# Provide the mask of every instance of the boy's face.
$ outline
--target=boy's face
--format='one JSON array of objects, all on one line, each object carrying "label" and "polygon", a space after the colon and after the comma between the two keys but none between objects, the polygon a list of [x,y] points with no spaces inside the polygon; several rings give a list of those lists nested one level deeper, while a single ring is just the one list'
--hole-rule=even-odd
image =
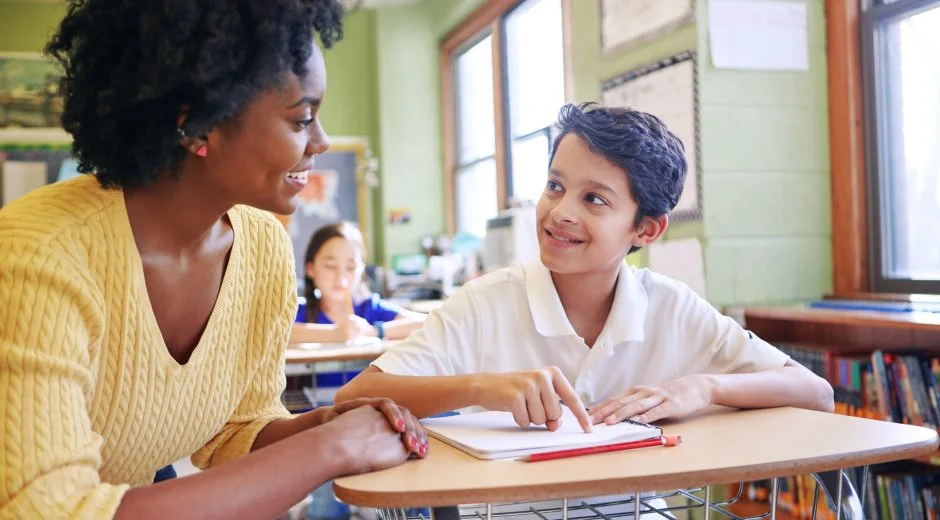
[{"label": "boy's face", "polygon": [[541,260],[550,271],[561,274],[617,269],[632,246],[645,246],[656,240],[665,229],[666,216],[656,219],[644,219],[640,226],[633,226],[638,207],[631,195],[625,172],[599,154],[594,153],[580,136],[569,132],[560,142],[550,166],[546,188],[538,203],[536,212],[537,230]]}]

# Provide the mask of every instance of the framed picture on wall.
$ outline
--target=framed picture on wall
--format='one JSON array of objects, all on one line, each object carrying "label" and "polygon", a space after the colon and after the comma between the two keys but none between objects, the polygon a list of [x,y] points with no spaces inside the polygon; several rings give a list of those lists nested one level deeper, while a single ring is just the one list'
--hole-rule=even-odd
[{"label": "framed picture on wall", "polygon": [[694,0],[598,0],[600,4],[601,20],[601,52],[606,55],[618,52],[676,29],[694,20]]},{"label": "framed picture on wall", "polygon": [[698,91],[696,54],[690,50],[629,72],[602,83],[602,103],[607,106],[631,108],[656,115],[684,144],[687,171],[682,194],[671,215],[672,219],[679,221],[700,219],[702,215],[701,149],[700,144]]},{"label": "framed picture on wall", "polygon": [[60,126],[63,104],[59,83],[62,73],[58,64],[52,59],[37,53],[0,53],[0,143],[10,144],[41,145],[68,144],[71,138]]},{"label": "framed picture on wall", "polygon": [[303,279],[304,257],[310,238],[322,226],[342,220],[355,223],[360,229],[366,242],[368,257],[374,257],[372,234],[370,229],[369,190],[377,184],[375,175],[377,166],[366,138],[331,137],[332,144],[327,152],[317,156],[314,170],[309,173],[306,187],[299,193],[299,204],[294,213],[288,216],[276,215],[288,230],[294,250],[295,266],[299,286]]}]

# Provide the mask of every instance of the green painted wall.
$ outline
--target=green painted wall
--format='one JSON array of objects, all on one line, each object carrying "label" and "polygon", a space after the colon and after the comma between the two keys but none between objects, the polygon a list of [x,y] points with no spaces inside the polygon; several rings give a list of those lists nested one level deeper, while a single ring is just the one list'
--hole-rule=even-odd
[{"label": "green painted wall", "polygon": [[[457,24],[481,4],[481,0],[425,0],[414,5],[378,9],[377,14],[379,137],[381,145],[380,166],[381,189],[375,217],[377,230],[383,231],[376,241],[384,245],[382,259],[386,262],[395,254],[408,254],[418,252],[422,236],[442,234],[445,230],[444,206],[442,120],[439,56],[440,40]],[[411,210],[411,220],[408,224],[387,225],[388,211],[399,208]]]},{"label": "green painted wall", "polygon": [[[344,38],[332,48],[325,51],[324,55],[328,79],[327,94],[320,112],[321,121],[328,133],[335,137],[364,137],[368,139],[372,150],[376,157],[381,157],[381,141],[379,137],[379,102],[378,98],[376,12],[372,10],[359,10],[348,15],[344,21]],[[381,212],[381,186],[370,192],[368,199],[367,234],[371,239],[372,250],[370,256],[374,260],[382,258],[384,251],[383,232],[377,219]]]},{"label": "green painted wall", "polygon": [[[718,305],[786,302],[818,298],[832,288],[831,232],[828,127],[828,98],[824,0],[808,0],[809,71],[801,72],[716,70],[709,60],[700,60],[701,72],[700,95],[703,156],[706,243],[705,252],[709,300]],[[707,27],[699,26],[699,56],[709,56]],[[700,1],[699,20],[706,19],[706,0]]]},{"label": "green painted wall", "polygon": [[[808,0],[809,12],[810,71],[802,72],[715,70],[709,56],[707,23],[691,24],[639,47],[608,57],[599,56],[599,2],[573,1],[572,23],[574,28],[573,69],[576,101],[599,100],[601,82],[621,73],[685,50],[697,50],[699,71],[700,133],[702,148],[704,215],[702,221],[672,225],[665,239],[696,237],[703,241],[708,297],[715,306],[784,302],[817,298],[831,289],[832,280],[824,1]],[[707,20],[707,0],[697,0],[697,21]],[[646,258],[641,250],[630,263],[646,265]]]},{"label": "green painted wall", "polygon": [[59,22],[66,13],[65,3],[49,3],[4,1],[0,0],[0,52],[16,51],[21,52],[38,52],[42,50],[48,40],[55,31]]}]

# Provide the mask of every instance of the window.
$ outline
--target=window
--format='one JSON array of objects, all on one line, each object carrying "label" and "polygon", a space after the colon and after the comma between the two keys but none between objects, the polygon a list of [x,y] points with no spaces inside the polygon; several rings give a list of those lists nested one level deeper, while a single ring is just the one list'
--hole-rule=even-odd
[{"label": "window", "polygon": [[551,128],[557,118],[558,110],[565,102],[561,4],[559,0],[529,0],[521,4],[507,16],[504,23],[506,39],[506,71],[508,90],[510,145],[509,149],[511,186],[510,197],[518,200],[537,202],[546,183],[551,140]]},{"label": "window", "polygon": [[488,35],[455,56],[455,97],[457,132],[457,162],[455,171],[456,183],[456,192],[457,229],[483,237],[487,220],[496,215],[498,206],[495,161],[495,122],[493,116],[494,98],[492,37]]},{"label": "window", "polygon": [[872,268],[871,285],[875,291],[898,293],[940,293],[940,191],[940,85],[940,0],[896,0],[891,2],[880,2],[864,12],[862,36],[864,57],[868,172],[871,181],[869,188],[871,263]]},{"label": "window", "polygon": [[565,99],[562,0],[498,0],[486,4],[446,40],[442,47],[442,62],[445,103],[445,122],[446,156],[450,206],[451,231],[465,231],[481,237],[485,234],[486,221],[514,202],[536,202],[545,188],[553,124]]}]

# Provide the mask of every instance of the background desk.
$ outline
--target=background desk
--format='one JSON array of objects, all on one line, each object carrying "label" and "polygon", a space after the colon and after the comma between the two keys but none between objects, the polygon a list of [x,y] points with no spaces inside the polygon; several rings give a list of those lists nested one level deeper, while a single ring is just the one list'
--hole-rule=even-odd
[{"label": "background desk", "polygon": [[427,505],[431,506],[572,498],[718,484],[848,468],[910,458],[932,452],[938,445],[938,434],[930,429],[789,408],[747,411],[719,409],[680,422],[664,425],[665,433],[680,433],[684,443],[674,448],[653,448],[535,463],[477,460],[433,439],[428,458],[384,471],[337,479],[333,488],[340,499],[356,505],[391,508]]},{"label": "background desk", "polygon": [[286,364],[302,364],[333,361],[358,361],[363,360],[370,361],[382,355],[388,347],[396,343],[395,341],[384,341],[378,343],[362,345],[317,344],[289,344],[286,351]]}]

